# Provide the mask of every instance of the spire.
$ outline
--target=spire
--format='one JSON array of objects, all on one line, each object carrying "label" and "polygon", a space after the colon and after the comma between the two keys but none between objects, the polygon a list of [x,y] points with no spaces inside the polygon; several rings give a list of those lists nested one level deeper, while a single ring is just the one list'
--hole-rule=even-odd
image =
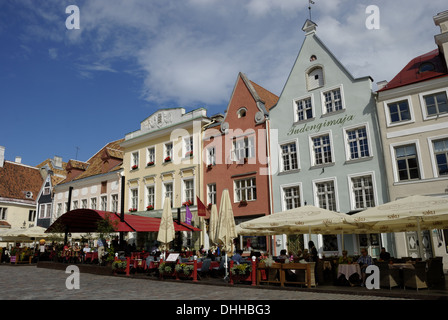
[{"label": "spire", "polygon": [[312,21],[309,19],[308,18],[302,28],[302,29],[306,34],[307,35],[317,32],[316,31],[317,24]]},{"label": "spire", "polygon": [[309,0],[309,7],[308,5],[309,13],[309,20],[312,20],[311,9],[311,5],[314,4],[315,4],[315,2],[311,0]]}]

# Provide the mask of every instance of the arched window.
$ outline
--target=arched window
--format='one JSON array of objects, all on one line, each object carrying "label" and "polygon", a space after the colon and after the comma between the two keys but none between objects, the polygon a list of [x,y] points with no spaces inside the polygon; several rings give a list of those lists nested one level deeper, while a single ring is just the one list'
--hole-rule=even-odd
[{"label": "arched window", "polygon": [[241,108],[237,111],[238,118],[242,118],[246,116],[247,110],[247,109],[243,107]]},{"label": "arched window", "polygon": [[323,71],[322,67],[315,67],[310,70],[307,74],[307,83],[308,91],[315,89],[324,85],[324,80]]}]

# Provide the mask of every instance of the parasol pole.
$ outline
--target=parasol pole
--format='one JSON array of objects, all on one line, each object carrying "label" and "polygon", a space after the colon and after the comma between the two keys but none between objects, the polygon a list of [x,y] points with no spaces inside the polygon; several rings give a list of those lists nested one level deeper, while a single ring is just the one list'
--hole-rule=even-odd
[{"label": "parasol pole", "polygon": [[423,245],[421,231],[420,224],[420,220],[417,216],[416,220],[417,219],[418,238],[419,246],[418,244],[419,250],[420,257],[422,258],[422,261],[424,257],[423,250]]}]

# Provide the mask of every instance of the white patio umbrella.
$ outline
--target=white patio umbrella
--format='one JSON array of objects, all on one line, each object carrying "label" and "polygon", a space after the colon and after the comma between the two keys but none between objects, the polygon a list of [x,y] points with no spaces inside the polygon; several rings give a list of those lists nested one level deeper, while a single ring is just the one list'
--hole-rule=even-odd
[{"label": "white patio umbrella", "polygon": [[219,216],[217,230],[217,237],[218,243],[222,245],[222,247],[225,251],[225,278],[227,278],[228,273],[227,256],[228,252],[233,252],[233,240],[238,236],[235,229],[235,224],[233,212],[228,189],[224,189],[222,195],[220,205]]},{"label": "white patio umbrella", "polygon": [[168,244],[175,239],[175,231],[173,218],[171,208],[171,200],[167,197],[164,202],[163,210],[159,230],[157,240],[164,244],[164,251],[168,250]]},{"label": "white patio umbrella", "polygon": [[308,204],[307,206],[299,207],[285,211],[276,213],[251,220],[240,224],[241,228],[244,230],[248,229],[257,230],[261,232],[273,232],[276,234],[304,234],[309,233],[322,234],[353,233],[356,229],[356,225],[352,223],[352,219],[349,215],[320,208]]},{"label": "white patio umbrella", "polygon": [[217,207],[216,204],[213,204],[211,208],[209,224],[209,239],[212,244],[216,246],[218,244],[217,235],[218,215]]}]

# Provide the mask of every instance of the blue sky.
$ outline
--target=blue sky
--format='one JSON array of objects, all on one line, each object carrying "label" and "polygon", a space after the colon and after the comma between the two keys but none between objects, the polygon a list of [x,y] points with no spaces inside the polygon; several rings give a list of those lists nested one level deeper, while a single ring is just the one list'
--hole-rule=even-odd
[{"label": "blue sky", "polygon": [[[35,165],[55,155],[62,156],[64,161],[76,158],[85,161],[110,141],[123,138],[125,134],[139,129],[139,123],[159,108],[172,107],[185,107],[187,111],[204,106],[211,115],[225,110],[238,73],[243,71],[249,78],[277,95],[281,92],[304,38],[301,28],[308,17],[308,0],[66,0],[0,0],[0,145],[6,147],[5,158],[11,161],[20,155],[24,164]],[[439,33],[439,28],[433,24],[433,16],[447,9],[446,0],[423,1],[419,0],[314,0],[312,19],[318,24],[317,35],[355,77],[371,76],[375,82],[389,80],[414,57],[435,49],[434,35]],[[377,5],[380,11],[380,30],[370,30],[365,27],[367,5]],[[70,5],[77,5],[80,11],[80,30],[68,30],[64,24],[68,16],[65,8]]]}]

